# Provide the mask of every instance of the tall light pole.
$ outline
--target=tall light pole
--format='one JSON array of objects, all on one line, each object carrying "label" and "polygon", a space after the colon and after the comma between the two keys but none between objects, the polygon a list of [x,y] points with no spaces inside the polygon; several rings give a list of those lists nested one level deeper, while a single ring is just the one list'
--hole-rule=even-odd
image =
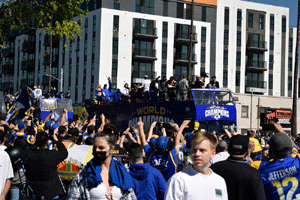
[{"label": "tall light pole", "polygon": [[300,0],[298,0],[298,12],[297,31],[297,38],[296,47],[295,58],[294,77],[293,97],[292,118],[292,123],[291,132],[293,136],[296,136],[297,134],[297,101],[298,93],[297,95],[298,87],[298,75],[299,51],[299,42],[300,24]]}]

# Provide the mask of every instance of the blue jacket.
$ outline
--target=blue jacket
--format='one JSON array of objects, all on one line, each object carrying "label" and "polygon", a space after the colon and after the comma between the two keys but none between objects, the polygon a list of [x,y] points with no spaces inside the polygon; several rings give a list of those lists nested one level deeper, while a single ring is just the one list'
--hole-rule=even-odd
[{"label": "blue jacket", "polygon": [[150,165],[150,163],[147,163],[143,164],[132,164],[130,167],[130,172],[131,178],[134,184],[134,191],[136,195],[137,199],[150,200],[163,200],[166,186],[166,180],[158,170]]},{"label": "blue jacket", "polygon": [[120,100],[122,96],[121,92],[119,93],[115,92],[111,95],[114,96],[114,99],[116,102],[120,102]]}]

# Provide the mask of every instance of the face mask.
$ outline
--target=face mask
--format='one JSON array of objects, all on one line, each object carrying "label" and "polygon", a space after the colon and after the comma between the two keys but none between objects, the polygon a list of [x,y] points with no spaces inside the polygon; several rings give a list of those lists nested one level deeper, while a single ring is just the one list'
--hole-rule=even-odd
[{"label": "face mask", "polygon": [[105,151],[97,151],[93,149],[93,152],[94,160],[100,163],[104,162],[107,158],[106,153]]}]

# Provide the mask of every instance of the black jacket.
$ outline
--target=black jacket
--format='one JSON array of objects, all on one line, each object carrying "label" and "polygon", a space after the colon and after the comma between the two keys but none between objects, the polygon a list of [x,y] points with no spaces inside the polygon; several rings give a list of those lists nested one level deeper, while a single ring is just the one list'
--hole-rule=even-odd
[{"label": "black jacket", "polygon": [[245,160],[239,158],[229,157],[227,160],[218,162],[212,165],[211,168],[214,172],[224,178],[227,186],[228,196],[229,200],[266,200],[262,178],[259,171],[252,167],[247,164]]},{"label": "black jacket", "polygon": [[57,142],[57,146],[58,150],[50,150],[43,148],[29,149],[25,151],[25,157],[24,155],[25,162],[25,166],[27,178],[30,186],[33,189],[34,193],[37,197],[44,196],[44,200],[52,199],[58,195],[65,193],[58,175],[57,169],[57,165],[68,157],[68,152],[64,145],[60,142]]}]

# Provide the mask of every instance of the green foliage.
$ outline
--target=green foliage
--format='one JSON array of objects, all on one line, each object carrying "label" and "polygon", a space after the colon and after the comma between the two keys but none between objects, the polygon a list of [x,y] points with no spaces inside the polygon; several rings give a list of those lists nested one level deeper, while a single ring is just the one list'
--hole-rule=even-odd
[{"label": "green foliage", "polygon": [[44,30],[52,35],[56,35],[60,38],[64,36],[69,40],[74,39],[74,34],[81,34],[82,29],[73,18],[74,16],[78,16],[81,18],[82,15],[86,15],[87,11],[81,9],[79,5],[86,0],[4,0],[0,5],[0,37],[2,41],[0,41],[0,48],[4,41],[8,41],[9,38],[10,30],[21,30],[29,28],[34,28],[38,29],[43,28]]}]

